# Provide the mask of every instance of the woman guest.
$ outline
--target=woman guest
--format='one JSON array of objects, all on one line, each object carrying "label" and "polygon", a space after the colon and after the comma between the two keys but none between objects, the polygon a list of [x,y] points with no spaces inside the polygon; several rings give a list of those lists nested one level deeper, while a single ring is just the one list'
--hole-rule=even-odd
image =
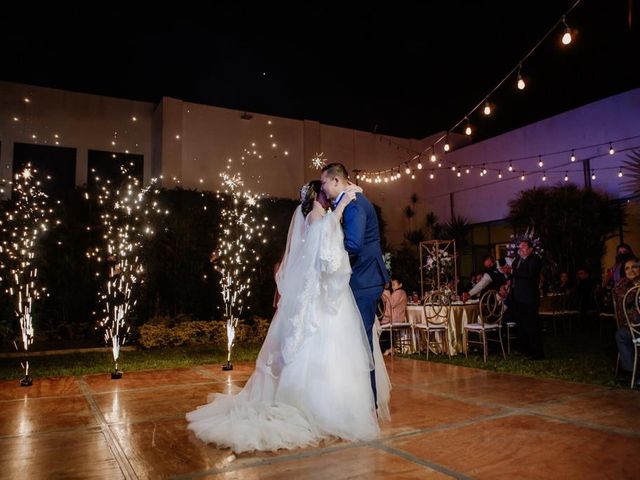
[{"label": "woman guest", "polygon": [[[406,323],[406,315],[407,295],[400,280],[396,277],[392,277],[390,290],[385,289],[383,292],[384,312],[381,325],[392,323],[393,324],[402,323]],[[381,350],[388,356],[391,352],[391,340],[389,331],[385,331],[381,336],[380,341]]]}]

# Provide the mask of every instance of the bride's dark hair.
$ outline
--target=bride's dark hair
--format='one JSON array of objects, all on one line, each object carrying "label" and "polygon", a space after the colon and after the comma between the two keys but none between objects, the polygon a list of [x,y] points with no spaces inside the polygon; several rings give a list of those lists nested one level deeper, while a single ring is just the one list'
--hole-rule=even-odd
[{"label": "bride's dark hair", "polygon": [[318,180],[314,180],[302,186],[301,193],[301,208],[302,214],[306,217],[313,207],[313,202],[318,199],[321,192],[321,182]]}]

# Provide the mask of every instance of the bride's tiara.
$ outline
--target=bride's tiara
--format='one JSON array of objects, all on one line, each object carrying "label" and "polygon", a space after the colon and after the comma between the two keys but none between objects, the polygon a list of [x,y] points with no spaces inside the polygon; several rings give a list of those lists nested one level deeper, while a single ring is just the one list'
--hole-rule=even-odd
[{"label": "bride's tiara", "polygon": [[308,184],[304,184],[300,190],[300,201],[303,202],[306,198],[310,188],[312,187]]}]

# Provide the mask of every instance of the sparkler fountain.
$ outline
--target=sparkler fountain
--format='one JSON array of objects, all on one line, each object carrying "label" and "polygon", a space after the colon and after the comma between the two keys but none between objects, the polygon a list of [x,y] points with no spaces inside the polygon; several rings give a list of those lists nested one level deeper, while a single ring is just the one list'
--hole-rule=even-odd
[{"label": "sparkler fountain", "polygon": [[229,174],[232,160],[230,158],[227,170],[220,173],[224,189],[223,193],[218,192],[217,198],[222,203],[219,244],[219,248],[214,255],[219,263],[217,269],[221,275],[220,283],[225,312],[228,355],[223,370],[232,370],[231,353],[235,337],[235,330],[244,306],[244,300],[251,295],[251,275],[256,271],[254,263],[261,260],[256,251],[259,245],[268,242],[263,234],[268,217],[258,220],[257,212],[262,194],[253,193],[249,190],[244,190],[244,181],[239,173]]},{"label": "sparkler fountain", "polygon": [[[46,287],[39,285],[37,267],[34,262],[37,241],[53,222],[48,218],[54,211],[48,205],[48,197],[41,189],[41,183],[37,178],[38,171],[29,164],[25,168],[16,174],[11,186],[13,190],[13,199],[0,222],[0,231],[2,235],[2,241],[0,245],[0,281],[5,280],[8,284],[5,291],[14,299],[16,316],[18,317],[21,333],[20,343],[25,356],[22,366],[25,374],[20,382],[21,386],[32,386],[32,381],[29,372],[28,350],[34,339],[33,312],[34,302],[46,294]],[[19,349],[17,342],[13,344]]]},{"label": "sparkler fountain", "polygon": [[[154,214],[170,213],[161,210],[153,197],[159,193],[153,178],[150,186],[144,187],[141,181],[128,173],[126,167],[122,167],[122,180],[119,185],[113,185],[111,181],[95,176],[97,189],[95,199],[101,210],[102,246],[87,252],[87,256],[101,262],[106,261],[108,268],[107,277],[103,283],[103,289],[99,293],[99,301],[102,307],[102,317],[99,321],[99,325],[104,331],[104,338],[107,345],[111,347],[114,364],[114,370],[111,375],[112,379],[122,378],[122,373],[118,368],[118,361],[121,347],[126,341],[130,328],[127,324],[128,316],[136,302],[134,293],[143,281],[144,270],[141,257],[145,236],[154,234],[151,218]],[[88,193],[85,198],[90,198]]]}]

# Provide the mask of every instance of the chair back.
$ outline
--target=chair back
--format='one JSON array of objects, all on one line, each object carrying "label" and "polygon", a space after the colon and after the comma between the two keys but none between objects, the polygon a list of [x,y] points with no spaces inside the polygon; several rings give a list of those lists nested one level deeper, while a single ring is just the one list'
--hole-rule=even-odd
[{"label": "chair back", "polygon": [[481,298],[479,304],[479,320],[482,325],[501,324],[503,313],[503,304],[496,290],[491,289],[484,293]]},{"label": "chair back", "polygon": [[640,336],[640,285],[635,285],[626,292],[623,298],[622,307],[624,313],[624,317],[631,332],[632,337],[635,342]]},{"label": "chair back", "polygon": [[434,291],[429,294],[423,303],[424,315],[427,325],[445,325],[449,322],[450,306],[450,297],[445,293],[438,291]]},{"label": "chair back", "polygon": [[[376,317],[381,324],[382,324],[386,312],[391,312],[391,304],[390,299],[386,295],[382,295],[379,299],[377,303],[376,312]],[[391,318],[388,319],[391,321]]]}]

